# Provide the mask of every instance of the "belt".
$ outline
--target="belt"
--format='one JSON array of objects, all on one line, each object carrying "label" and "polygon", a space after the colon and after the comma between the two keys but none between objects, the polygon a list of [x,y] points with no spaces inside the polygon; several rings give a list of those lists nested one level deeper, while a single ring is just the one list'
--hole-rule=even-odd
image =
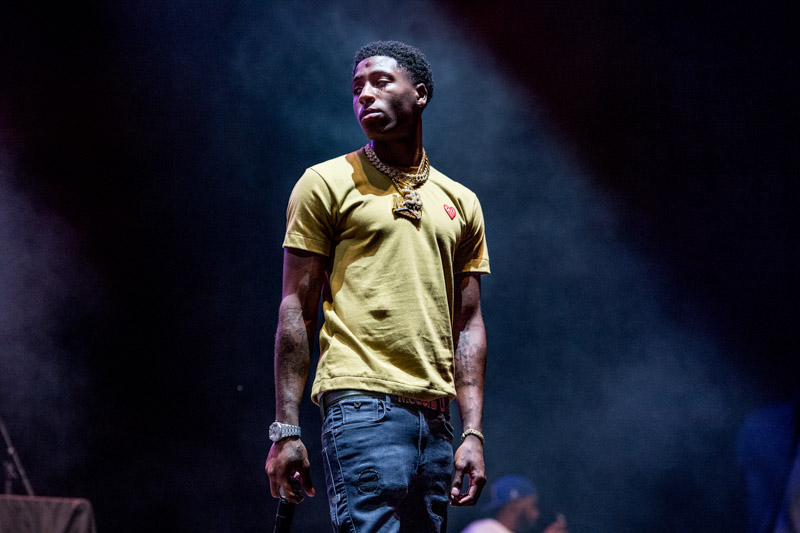
[{"label": "belt", "polygon": [[320,406],[323,418],[329,407],[349,397],[360,396],[368,396],[384,400],[392,404],[407,406],[421,407],[432,411],[444,413],[449,416],[450,401],[446,398],[440,398],[428,401],[422,400],[418,400],[395,395],[379,393],[369,391],[347,389],[323,392],[320,398]]}]

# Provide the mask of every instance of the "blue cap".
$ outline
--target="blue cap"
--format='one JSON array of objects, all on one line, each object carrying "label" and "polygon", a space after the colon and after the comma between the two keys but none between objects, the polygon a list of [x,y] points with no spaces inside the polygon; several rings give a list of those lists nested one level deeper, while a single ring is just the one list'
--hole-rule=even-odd
[{"label": "blue cap", "polygon": [[521,476],[515,475],[507,475],[493,482],[490,487],[490,500],[487,509],[489,511],[496,511],[503,507],[507,504],[514,500],[532,495],[537,493],[535,485],[529,480]]}]

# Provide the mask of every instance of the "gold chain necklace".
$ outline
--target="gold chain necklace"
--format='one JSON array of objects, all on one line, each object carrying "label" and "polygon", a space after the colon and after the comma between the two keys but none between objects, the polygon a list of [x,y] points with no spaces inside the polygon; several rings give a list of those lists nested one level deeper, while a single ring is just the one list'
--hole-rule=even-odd
[{"label": "gold chain necklace", "polygon": [[383,163],[374,151],[371,145],[367,144],[364,149],[368,159],[374,167],[389,178],[400,194],[393,194],[393,201],[392,212],[418,222],[421,218],[422,212],[422,201],[419,193],[416,189],[420,187],[427,181],[430,171],[429,160],[423,147],[423,155],[421,163],[416,173],[409,173]]}]

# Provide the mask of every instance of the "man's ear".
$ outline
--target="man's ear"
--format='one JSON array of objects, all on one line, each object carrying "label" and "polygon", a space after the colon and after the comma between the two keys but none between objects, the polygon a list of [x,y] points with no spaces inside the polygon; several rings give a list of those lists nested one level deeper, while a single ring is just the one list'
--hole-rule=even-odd
[{"label": "man's ear", "polygon": [[423,108],[427,105],[428,98],[428,94],[427,87],[422,83],[418,83],[415,87],[417,94],[417,99],[416,106]]}]

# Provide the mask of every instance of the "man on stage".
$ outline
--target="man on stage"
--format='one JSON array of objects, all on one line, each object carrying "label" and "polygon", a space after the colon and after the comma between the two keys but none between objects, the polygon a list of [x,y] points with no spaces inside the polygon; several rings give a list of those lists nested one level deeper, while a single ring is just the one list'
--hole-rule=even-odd
[{"label": "man on stage", "polygon": [[[448,505],[475,505],[485,482],[482,417],[486,340],[480,305],[480,277],[490,271],[481,207],[473,192],[437,171],[429,161],[422,143],[422,112],[435,92],[430,65],[420,50],[395,40],[366,44],[354,57],[353,109],[369,143],[362,149],[309,168],[297,182],[289,201],[284,249],[283,289],[275,347],[276,420],[270,428],[271,447],[266,465],[272,494],[298,503],[303,496],[289,484],[292,477],[299,478],[304,492],[313,497],[307,452],[300,438],[299,408],[309,368],[320,295],[323,301],[324,322],[320,334],[320,357],[311,393],[323,412],[323,460],[332,524],[337,532],[445,532]],[[454,456],[449,406],[456,397],[464,430]],[[469,479],[466,490],[461,490],[464,475]]]}]

